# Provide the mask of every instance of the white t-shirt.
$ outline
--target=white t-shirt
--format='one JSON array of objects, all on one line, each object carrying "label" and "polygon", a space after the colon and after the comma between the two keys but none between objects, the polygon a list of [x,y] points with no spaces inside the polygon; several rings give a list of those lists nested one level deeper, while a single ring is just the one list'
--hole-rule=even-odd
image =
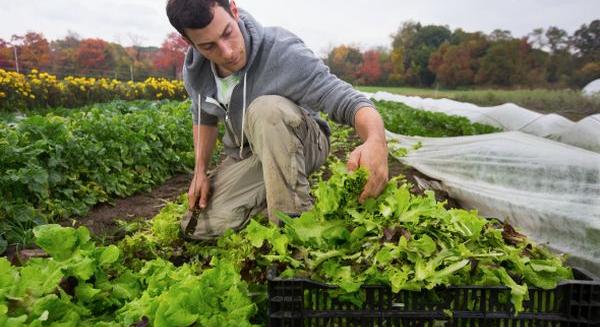
[{"label": "white t-shirt", "polygon": [[230,102],[232,93],[235,87],[240,81],[240,77],[236,74],[232,74],[226,77],[222,78],[219,77],[214,63],[211,62],[211,68],[215,77],[215,80],[217,88],[217,101],[225,107],[225,109],[228,109]]}]

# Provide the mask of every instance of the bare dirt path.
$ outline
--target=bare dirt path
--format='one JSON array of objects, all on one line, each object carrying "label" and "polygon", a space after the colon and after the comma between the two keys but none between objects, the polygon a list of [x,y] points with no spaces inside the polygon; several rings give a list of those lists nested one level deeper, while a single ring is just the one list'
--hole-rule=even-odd
[{"label": "bare dirt path", "polygon": [[77,225],[82,225],[88,227],[92,233],[99,237],[113,237],[117,233],[118,226],[116,221],[118,219],[127,221],[137,219],[149,219],[155,216],[164,206],[167,201],[173,201],[180,195],[187,192],[192,175],[188,174],[179,174],[170,178],[160,185],[148,192],[139,193],[126,198],[116,199],[110,204],[107,203],[98,205],[92,208],[86,216],[77,219]]}]

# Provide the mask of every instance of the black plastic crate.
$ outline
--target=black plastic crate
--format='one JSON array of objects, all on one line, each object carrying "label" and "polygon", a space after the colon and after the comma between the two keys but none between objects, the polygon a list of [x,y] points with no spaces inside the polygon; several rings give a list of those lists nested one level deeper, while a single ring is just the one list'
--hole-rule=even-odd
[{"label": "black plastic crate", "polygon": [[537,288],[529,288],[529,300],[524,301],[524,311],[515,316],[513,306],[510,300],[510,288],[504,287],[458,286],[420,292],[404,291],[394,294],[388,286],[363,286],[360,291],[364,297],[364,303],[360,306],[339,300],[334,295],[336,287],[304,279],[288,279],[270,278],[268,286],[269,304],[269,326],[275,327],[284,326],[461,326],[575,326],[579,327],[596,326],[600,327],[600,281],[584,270],[573,268],[575,280],[562,281],[554,290],[545,290]]}]

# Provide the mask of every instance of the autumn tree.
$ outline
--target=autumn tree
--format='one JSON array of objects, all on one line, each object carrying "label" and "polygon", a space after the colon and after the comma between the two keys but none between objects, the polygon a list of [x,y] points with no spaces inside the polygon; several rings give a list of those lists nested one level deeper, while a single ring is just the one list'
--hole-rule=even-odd
[{"label": "autumn tree", "polygon": [[131,58],[125,48],[121,45],[117,43],[109,43],[108,50],[113,63],[112,65],[113,75],[112,77],[116,79],[131,79],[133,71],[133,62]]},{"label": "autumn tree", "polygon": [[126,48],[127,53],[133,63],[134,62],[143,61],[143,55],[142,57],[143,52],[142,41],[143,37],[139,35],[132,33],[128,33],[128,37],[130,41],[131,44],[132,45]]},{"label": "autumn tree", "polygon": [[479,32],[475,33],[468,33],[460,29],[456,29],[452,34],[450,41],[446,42],[435,51],[430,57],[429,68],[436,76],[436,81],[449,88],[454,88],[460,86],[466,86],[474,84],[474,78],[476,73],[479,69],[479,61],[485,54],[489,46],[489,42],[486,36]]},{"label": "autumn tree", "polygon": [[584,24],[576,31],[572,37],[572,42],[574,49],[576,51],[575,62],[575,71],[571,77],[571,84],[578,87],[582,87],[591,81],[600,78],[600,20],[597,19],[592,21],[589,25]]},{"label": "autumn tree", "polygon": [[522,69],[526,70],[525,80],[523,84],[528,87],[547,87],[548,77],[548,66],[550,57],[547,52],[537,49],[532,48],[525,38],[520,40],[522,52],[525,57],[525,63]]},{"label": "autumn tree", "polygon": [[101,39],[86,39],[81,41],[76,52],[76,56],[77,66],[83,74],[93,72],[102,75],[109,70],[113,63],[113,59],[111,56],[109,43]]},{"label": "autumn tree", "polygon": [[452,33],[450,37],[449,42],[451,45],[458,45],[466,41],[471,38],[471,36],[475,33],[471,33],[467,32],[460,28],[456,28]]},{"label": "autumn tree", "polygon": [[153,61],[154,67],[159,71],[166,73],[171,78],[181,78],[184,59],[189,45],[178,33],[173,32],[169,34],[156,55]]},{"label": "autumn tree", "polygon": [[12,49],[9,43],[1,38],[0,39],[0,68],[11,68],[14,66],[12,53]]},{"label": "autumn tree", "polygon": [[124,48],[127,55],[127,61],[128,71],[125,75],[129,78],[133,77],[133,80],[143,80],[150,76],[163,75],[165,74],[157,70],[154,66],[154,61],[160,49],[154,46],[142,46],[142,36],[132,33],[128,33],[128,36],[131,46]]},{"label": "autumn tree", "polygon": [[397,32],[391,35],[392,41],[392,49],[404,49],[413,47],[415,42],[416,36],[418,32],[422,27],[420,23],[411,21],[406,21],[398,28]]},{"label": "autumn tree", "polygon": [[600,78],[600,62],[589,62],[579,69],[575,71],[571,79],[572,84],[578,87],[583,87],[590,82]]},{"label": "autumn tree", "polygon": [[154,64],[154,60],[160,50],[160,47],[148,46],[141,46],[137,48],[139,55],[139,60],[136,60],[134,66],[135,75],[142,79],[151,76],[162,76],[166,73],[157,70]]},{"label": "autumn tree", "polygon": [[512,34],[511,32],[507,30],[495,29],[490,33],[489,37],[490,41],[494,42],[505,41],[509,41],[513,39]]},{"label": "autumn tree", "polygon": [[570,50],[570,39],[568,33],[564,30],[554,26],[550,26],[546,31],[544,35],[547,48],[549,52],[549,56],[547,64],[547,75],[546,80],[552,84],[561,83],[566,84],[569,78],[568,75],[571,74],[574,68],[574,64],[573,57]]},{"label": "autumn tree", "polygon": [[389,85],[389,81],[392,70],[392,60],[391,53],[389,49],[385,47],[379,47],[375,49],[379,54],[379,61],[381,68],[381,75],[379,81],[376,82],[377,84],[382,86],[385,85]]},{"label": "autumn tree", "polygon": [[498,86],[537,85],[544,83],[545,71],[545,61],[548,55],[540,50],[533,50],[526,38],[520,39],[504,40],[493,42],[485,55],[481,58],[480,67],[475,77],[476,84],[484,84]]},{"label": "autumn tree", "polygon": [[454,88],[458,86],[470,85],[473,84],[473,80],[475,73],[472,68],[471,60],[473,59],[468,48],[463,42],[459,45],[450,45],[449,43],[445,43],[435,52],[431,55],[429,63],[429,69],[436,74],[436,81],[449,88]]},{"label": "autumn tree", "polygon": [[377,83],[381,78],[382,71],[381,67],[381,63],[379,60],[379,52],[376,50],[368,50],[363,53],[363,59],[358,70],[358,76],[357,83],[363,85],[373,85]]},{"label": "autumn tree", "polygon": [[578,54],[583,60],[585,62],[594,62],[600,61],[600,20],[593,20],[589,25],[584,24],[574,33],[573,38],[573,44]]},{"label": "autumn tree", "polygon": [[391,71],[389,77],[389,82],[393,85],[399,85],[407,82],[407,69],[410,65],[410,62],[407,57],[407,49],[414,47],[415,36],[422,27],[420,23],[411,21],[405,21],[394,34],[390,35],[392,39],[392,47],[390,56],[391,66]]},{"label": "autumn tree", "polygon": [[41,33],[29,32],[22,36],[14,36],[14,39],[19,39],[20,45],[18,48],[19,64],[22,68],[26,69],[41,68],[46,69],[50,63],[50,50],[49,43]]},{"label": "autumn tree", "polygon": [[390,69],[389,76],[387,80],[391,85],[398,85],[402,82],[405,71],[404,64],[404,48],[399,48],[397,49],[393,49],[390,54],[390,58],[389,63]]},{"label": "autumn tree", "polygon": [[326,62],[332,73],[339,77],[341,79],[352,84],[356,83],[356,80],[359,73],[359,70],[363,60],[363,56],[358,48],[353,46],[342,45],[332,49],[329,53]]},{"label": "autumn tree", "polygon": [[406,22],[399,29],[396,33],[392,35],[392,43],[393,53],[401,53],[404,64],[403,68],[404,72],[402,80],[406,83],[416,85],[429,86],[435,81],[435,74],[429,70],[428,65],[431,54],[436,51],[439,46],[450,39],[451,33],[449,29],[445,26],[430,25],[422,26],[418,23]]},{"label": "autumn tree", "polygon": [[481,65],[475,80],[477,84],[491,84],[503,86],[510,86],[514,80],[513,76],[517,70],[513,56],[517,55],[518,53],[517,47],[515,47],[515,42],[511,41],[504,41],[500,42],[495,42],[486,54],[481,60]]},{"label": "autumn tree", "polygon": [[70,30],[65,38],[56,40],[50,42],[51,58],[51,72],[60,76],[73,75],[78,72],[77,63],[77,52],[80,42],[80,36]]},{"label": "autumn tree", "polygon": [[569,46],[569,42],[568,33],[564,30],[554,26],[550,26],[547,30],[545,34],[550,51],[553,53],[564,50],[568,50]]}]

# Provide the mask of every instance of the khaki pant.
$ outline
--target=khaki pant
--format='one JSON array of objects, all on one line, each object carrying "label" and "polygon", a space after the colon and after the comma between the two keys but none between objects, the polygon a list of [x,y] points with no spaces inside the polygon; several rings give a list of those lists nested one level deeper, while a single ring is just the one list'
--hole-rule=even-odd
[{"label": "khaki pant", "polygon": [[266,208],[271,221],[277,222],[275,214],[278,210],[287,213],[300,213],[313,207],[309,192],[308,175],[319,168],[326,160],[329,150],[329,144],[326,136],[315,121],[299,107],[285,97],[271,96],[261,96],[251,103],[246,112],[245,132],[254,154],[240,161],[227,157],[211,176],[211,192],[207,206],[196,218],[189,214],[181,221],[181,226],[186,236],[193,239],[214,239],[229,229],[239,230],[247,224],[249,219]]}]

